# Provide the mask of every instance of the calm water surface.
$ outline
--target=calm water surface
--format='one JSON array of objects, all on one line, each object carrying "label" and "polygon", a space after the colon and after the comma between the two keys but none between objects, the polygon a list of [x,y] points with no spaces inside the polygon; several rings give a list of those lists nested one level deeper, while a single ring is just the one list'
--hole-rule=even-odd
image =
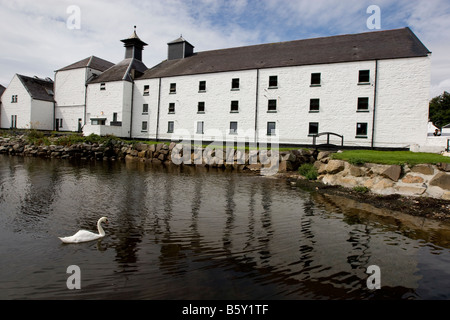
[{"label": "calm water surface", "polygon": [[[450,299],[450,226],[393,212],[381,211],[346,199],[318,194],[290,187],[285,181],[228,172],[203,169],[171,167],[153,167],[139,163],[95,163],[73,164],[68,162],[0,156],[0,299],[298,299]],[[75,245],[63,245],[57,237],[71,235],[80,229],[96,230],[96,222],[102,216],[108,216],[111,222],[105,227],[106,237],[99,241]],[[381,290],[368,290],[366,268],[377,264],[381,270]],[[81,268],[81,290],[68,290],[66,284],[69,275],[65,272],[71,264]]]}]

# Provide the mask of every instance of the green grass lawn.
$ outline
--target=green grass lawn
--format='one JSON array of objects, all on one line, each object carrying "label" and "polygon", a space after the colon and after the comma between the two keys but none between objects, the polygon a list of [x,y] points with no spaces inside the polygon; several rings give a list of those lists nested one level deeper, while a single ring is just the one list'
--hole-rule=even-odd
[{"label": "green grass lawn", "polygon": [[362,150],[349,150],[342,153],[333,154],[333,159],[344,160],[354,164],[374,163],[378,164],[399,165],[410,164],[408,165],[427,164],[450,163],[450,157],[445,157],[439,154],[425,153],[416,153],[408,151],[384,151]]}]

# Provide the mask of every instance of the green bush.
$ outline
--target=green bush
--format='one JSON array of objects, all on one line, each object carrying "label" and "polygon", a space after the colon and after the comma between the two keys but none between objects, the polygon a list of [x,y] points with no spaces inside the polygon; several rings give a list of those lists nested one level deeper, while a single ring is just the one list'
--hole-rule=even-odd
[{"label": "green bush", "polygon": [[353,191],[364,194],[369,192],[370,190],[369,188],[362,186],[357,186],[353,188]]},{"label": "green bush", "polygon": [[306,179],[311,180],[317,180],[318,176],[318,172],[316,168],[315,168],[313,164],[304,164],[300,166],[298,170],[299,174],[305,177]]}]

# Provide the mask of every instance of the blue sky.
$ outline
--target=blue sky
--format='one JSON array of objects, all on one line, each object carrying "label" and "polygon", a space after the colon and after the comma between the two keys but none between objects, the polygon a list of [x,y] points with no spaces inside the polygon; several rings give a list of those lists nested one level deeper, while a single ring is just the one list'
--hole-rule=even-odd
[{"label": "blue sky", "polygon": [[[0,84],[7,86],[15,73],[43,77],[54,77],[54,71],[72,63],[93,55],[117,63],[123,59],[124,49],[120,40],[128,37],[136,24],[138,35],[150,45],[144,51],[144,62],[150,67],[164,60],[167,54],[167,43],[182,35],[200,51],[248,45],[372,31],[367,28],[367,19],[372,15],[367,13],[369,5],[377,5],[381,10],[381,30],[410,27],[432,53],[432,85],[430,97],[440,94],[445,90],[450,91],[450,0],[381,0],[377,1],[355,0],[213,0],[119,1],[58,0],[18,0],[14,1],[0,0],[0,21],[2,50],[0,54]],[[71,15],[66,9],[73,5],[80,8],[80,29],[69,29],[66,24]]]}]

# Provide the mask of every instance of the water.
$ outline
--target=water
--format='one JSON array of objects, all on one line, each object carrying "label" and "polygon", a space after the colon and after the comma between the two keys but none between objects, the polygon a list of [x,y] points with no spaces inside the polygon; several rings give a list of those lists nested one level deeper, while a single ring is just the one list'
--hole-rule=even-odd
[{"label": "water", "polygon": [[[259,300],[298,299],[450,299],[450,226],[393,212],[381,211],[344,198],[321,195],[291,187],[283,180],[199,168],[153,167],[139,163],[94,163],[75,164],[64,161],[0,156],[0,299],[255,299]],[[107,236],[99,241],[75,245],[63,245],[57,237],[71,235],[81,228],[95,231],[95,225],[100,216],[107,216],[111,222],[105,228]],[[68,290],[66,283],[68,278],[67,267],[75,264],[81,268],[81,290]],[[381,290],[373,291],[367,288],[367,268],[376,264],[381,270]]]}]

